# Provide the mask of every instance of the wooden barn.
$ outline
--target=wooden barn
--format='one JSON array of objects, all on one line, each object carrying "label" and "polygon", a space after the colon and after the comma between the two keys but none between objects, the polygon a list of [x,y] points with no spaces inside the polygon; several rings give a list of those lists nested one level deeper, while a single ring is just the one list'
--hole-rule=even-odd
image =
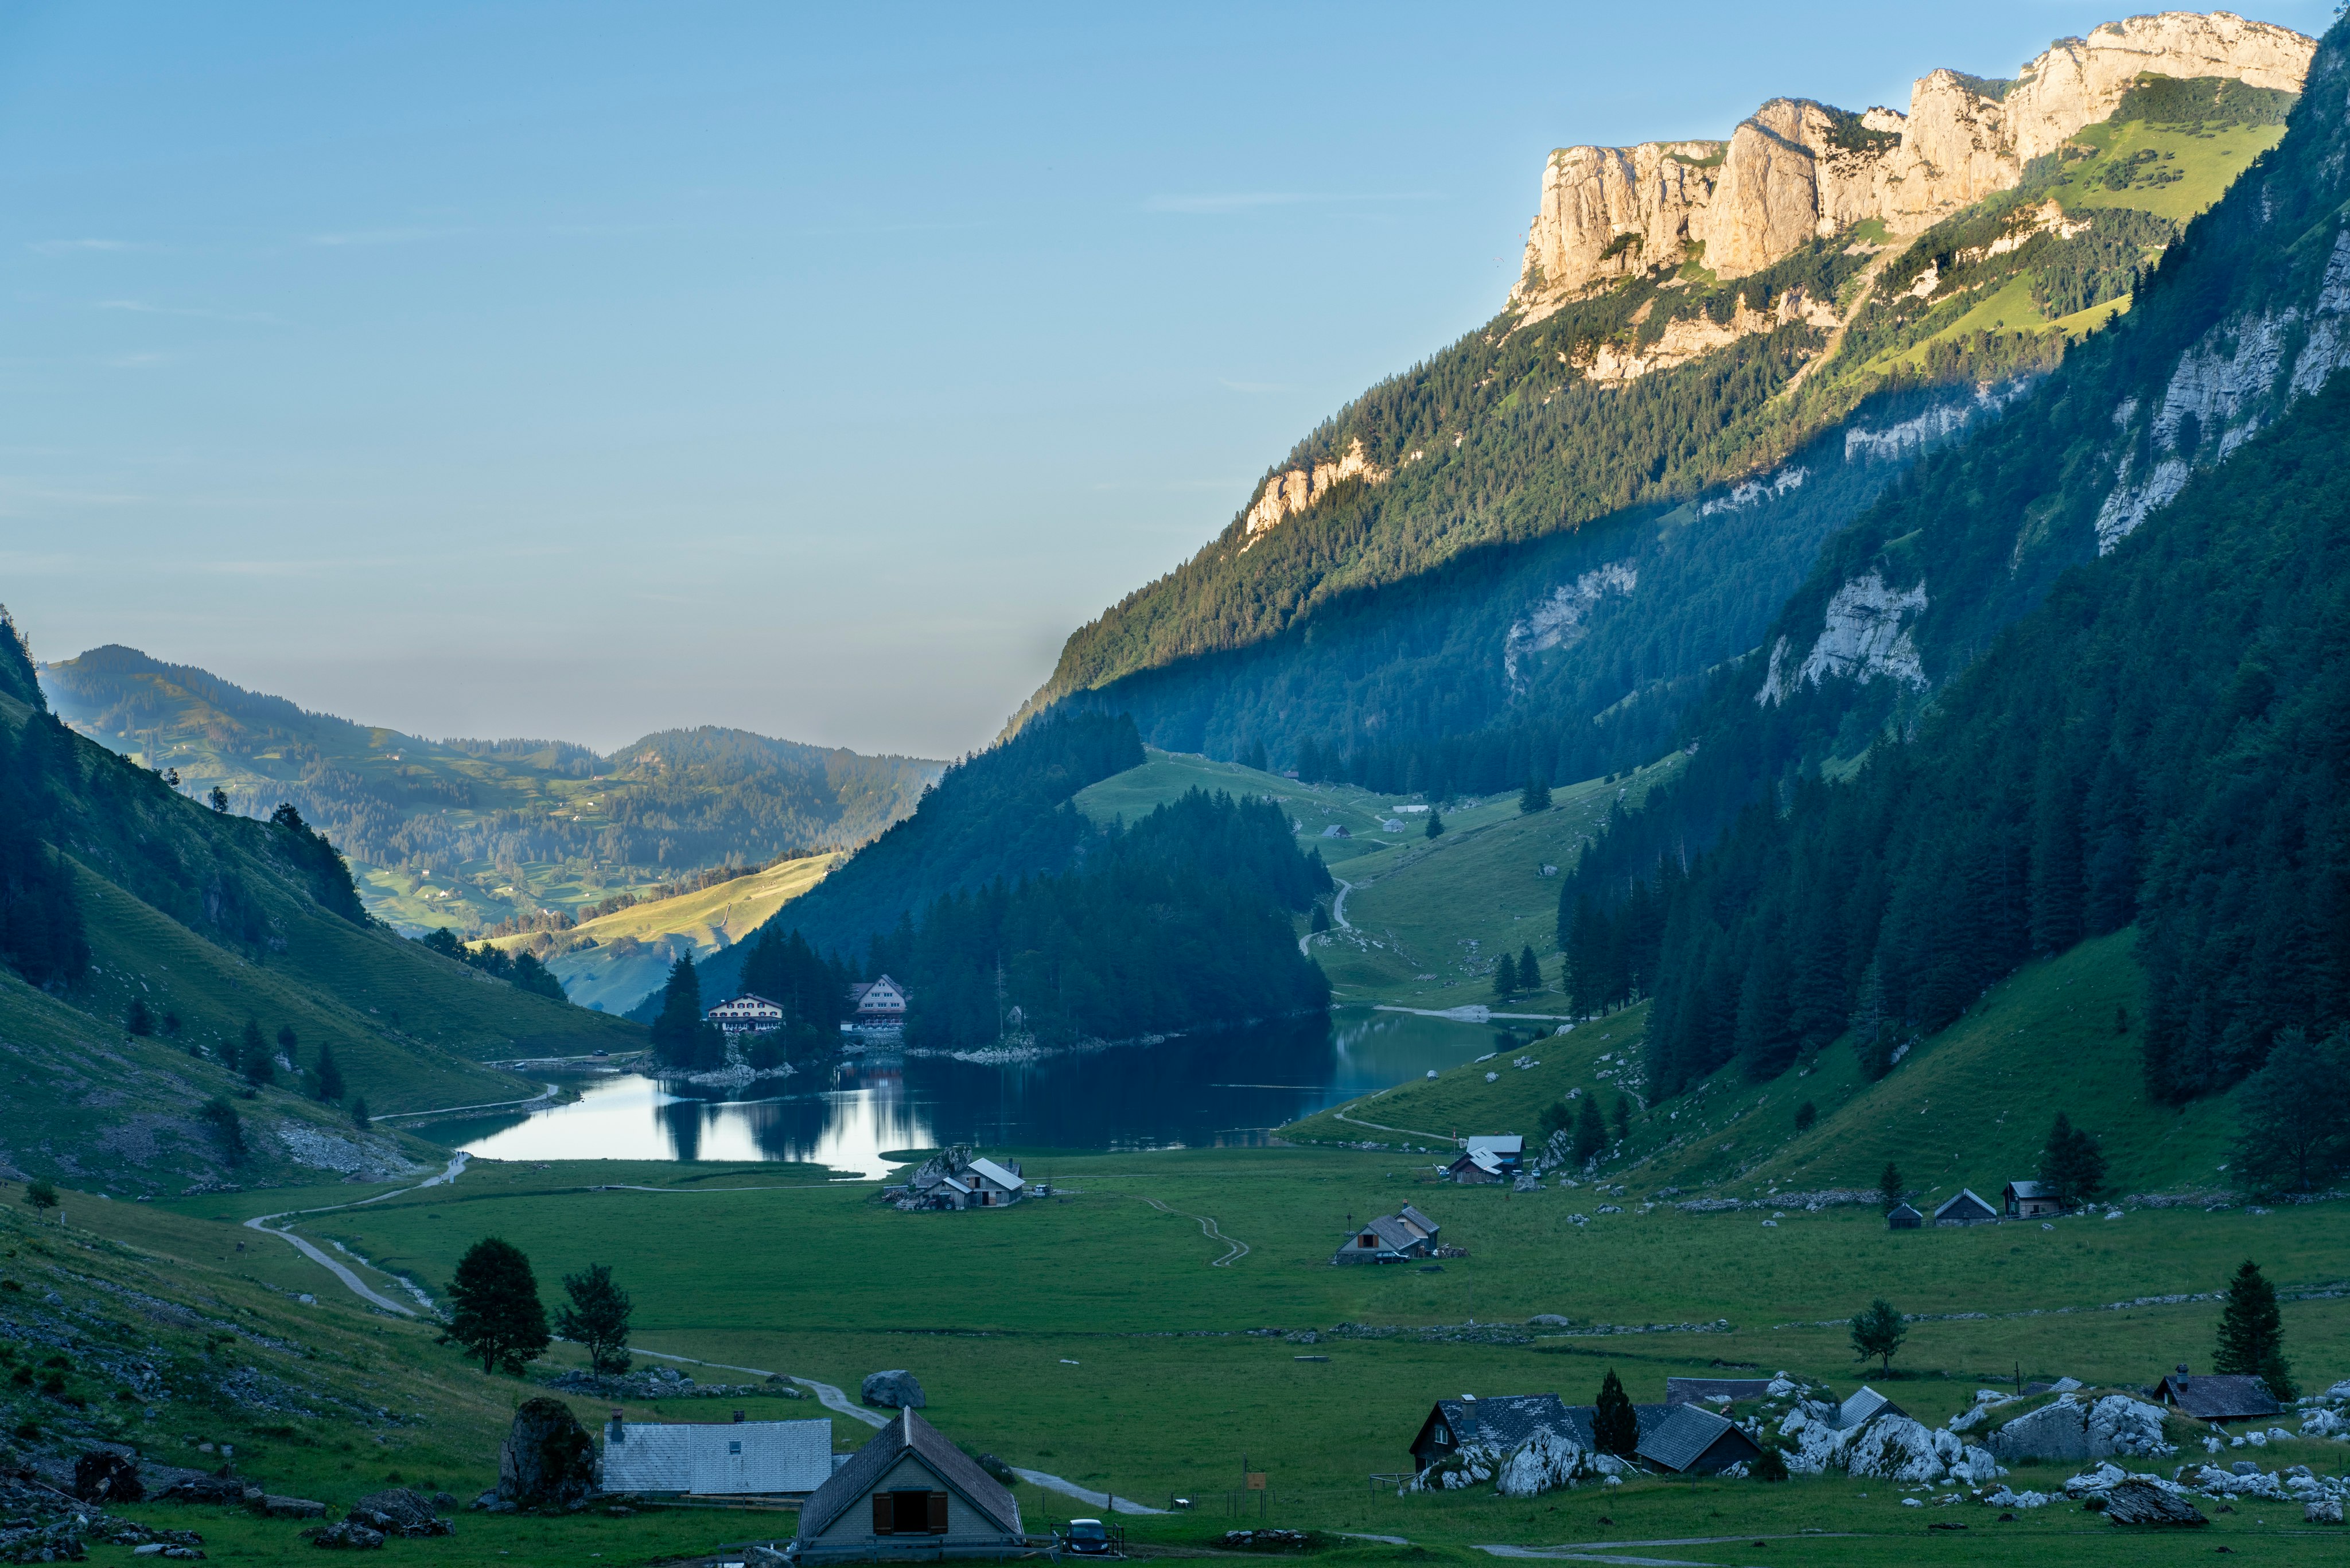
[{"label": "wooden barn", "polygon": [[1923,1217],[1920,1211],[1908,1202],[1901,1202],[1887,1211],[1885,1218],[1888,1229],[1920,1229],[1923,1223]]},{"label": "wooden barn", "polygon": [[1936,1208],[1932,1214],[1935,1225],[1970,1225],[1995,1221],[2000,1218],[1999,1210],[1970,1189],[1962,1189],[1960,1193]]}]

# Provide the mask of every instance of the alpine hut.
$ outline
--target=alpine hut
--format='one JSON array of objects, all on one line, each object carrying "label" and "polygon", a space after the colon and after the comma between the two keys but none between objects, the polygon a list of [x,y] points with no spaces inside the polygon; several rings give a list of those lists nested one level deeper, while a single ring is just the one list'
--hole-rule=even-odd
[{"label": "alpine hut", "polygon": [[1661,1419],[1643,1423],[1636,1451],[1638,1458],[1659,1469],[1680,1474],[1711,1474],[1759,1458],[1761,1448],[1747,1433],[1721,1415],[1694,1404],[1671,1405]]},{"label": "alpine hut", "polygon": [[910,1407],[901,1410],[807,1500],[787,1556],[795,1563],[810,1563],[860,1560],[933,1560],[950,1557],[1001,1557],[1023,1554],[1028,1549],[1015,1500],[1008,1490]]},{"label": "alpine hut", "polygon": [[2157,1403],[2175,1408],[2181,1416],[2215,1423],[2273,1417],[2281,1414],[2281,1405],[2260,1376],[2239,1375],[2191,1375],[2184,1363],[2162,1380],[2156,1389]]},{"label": "alpine hut", "polygon": [[1932,1214],[1935,1225],[1969,1225],[1994,1221],[2000,1218],[1997,1208],[1969,1189],[1962,1189],[1960,1192],[1936,1208]]}]

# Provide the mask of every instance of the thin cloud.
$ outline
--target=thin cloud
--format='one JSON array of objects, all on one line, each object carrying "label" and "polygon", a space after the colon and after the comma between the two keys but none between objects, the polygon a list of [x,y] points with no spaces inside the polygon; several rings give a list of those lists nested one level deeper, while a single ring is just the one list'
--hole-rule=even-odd
[{"label": "thin cloud", "polygon": [[29,243],[27,248],[39,254],[57,255],[78,254],[123,252],[151,250],[157,247],[141,243],[99,238],[86,238],[68,240],[53,240]]},{"label": "thin cloud", "polygon": [[237,323],[283,324],[283,318],[262,312],[227,312],[199,308],[166,306],[132,299],[110,299],[95,302],[94,309]]},{"label": "thin cloud", "polygon": [[1196,215],[1219,215],[1277,207],[1305,205],[1336,205],[1424,202],[1440,199],[1435,192],[1343,193],[1275,192],[1261,192],[1188,194],[1159,194],[1148,197],[1142,204],[1145,211]]}]

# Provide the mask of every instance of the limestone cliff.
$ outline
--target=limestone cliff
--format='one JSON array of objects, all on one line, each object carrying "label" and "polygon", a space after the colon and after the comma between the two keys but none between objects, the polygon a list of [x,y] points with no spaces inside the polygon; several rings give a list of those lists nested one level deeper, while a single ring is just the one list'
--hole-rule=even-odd
[{"label": "limestone cliff", "polygon": [[1357,477],[1375,484],[1388,478],[1387,472],[1370,464],[1358,436],[1338,460],[1278,472],[1269,478],[1244,516],[1245,533],[1253,545],[1255,537],[1290,517],[1306,512],[1334,486]]},{"label": "limestone cliff", "polygon": [[2021,180],[2025,164],[2111,114],[2140,72],[2178,78],[2230,77],[2255,87],[2299,91],[2316,43],[2292,30],[2221,13],[2170,12],[2102,25],[2085,38],[2060,39],[2009,81],[1990,81],[1939,68],[1915,82],[1907,116],[1880,106],[1857,114],[1806,100],[1774,99],[1737,127],[1727,141],[1692,140],[1619,148],[1574,147],[1551,153],[1512,303],[1538,315],[1609,278],[1679,263],[1694,253],[1721,278],[1742,277],[1820,238],[1876,218],[1893,234],[1908,234]]}]

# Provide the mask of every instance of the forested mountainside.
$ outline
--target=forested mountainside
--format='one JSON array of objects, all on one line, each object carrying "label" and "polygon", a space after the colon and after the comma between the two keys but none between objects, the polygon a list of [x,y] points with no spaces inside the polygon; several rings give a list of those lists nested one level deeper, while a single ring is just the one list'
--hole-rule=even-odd
[{"label": "forested mountainside", "polygon": [[2318,52],[2283,140],[2168,253],[2125,320],[2077,351],[2001,421],[1918,466],[1829,547],[1757,651],[1715,680],[1687,738],[1694,753],[1676,779],[1612,823],[1562,891],[1561,932],[1579,1002],[1651,994],[1650,1081],[1669,1094],[1738,1057],[1761,1077],[1850,1030],[1875,1071],[1884,1071],[1908,1040],[1942,1026],[2020,961],[2133,923],[2150,990],[2141,1052],[2148,1093],[2172,1102],[2222,1089],[2259,1066],[2282,1034],[2324,1035],[2350,1021],[2344,846],[2350,770],[2341,723],[2350,709],[2350,515],[2341,475],[2350,429],[2350,24],[2337,24]]},{"label": "forested mountainside", "polygon": [[[1228,758],[1263,753],[1390,788],[1496,790],[1535,772],[1562,779],[1643,761],[1673,731],[1713,666],[1752,647],[1823,540],[1860,513],[1895,472],[1971,416],[1988,414],[2121,312],[2181,229],[2274,140],[2309,41],[2251,24],[2257,41],[2213,18],[2181,78],[2143,73],[2078,90],[2008,140],[1989,188],[1897,220],[1848,213],[1835,182],[1935,134],[1932,107],[1957,91],[1973,114],[1996,119],[2003,86],[1939,73],[1918,83],[1911,120],[1779,100],[1727,141],[1607,151],[1706,184],[1720,213],[1737,203],[1742,151],[1759,139],[1800,161],[1814,202],[1796,237],[1732,263],[1685,213],[1671,243],[1626,225],[1569,288],[1530,274],[1495,320],[1358,400],[1296,447],[1232,524],[1192,560],[1077,631],[1023,717],[1070,698],[1132,714],[1149,742]],[[2099,31],[2034,61],[2030,82],[2055,80],[2057,54],[2141,59]],[[2191,31],[2208,19],[2173,15],[2146,21]]]},{"label": "forested mountainside", "polygon": [[445,924],[469,933],[550,909],[565,913],[701,867],[754,864],[813,851],[853,847],[906,815],[941,763],[899,756],[866,757],[712,726],[652,733],[607,757],[566,742],[531,740],[432,742],[304,710],[285,699],[250,692],[199,669],[159,662],[133,649],[110,645],[39,670],[53,707],[75,729],[153,767],[172,769],[191,794],[223,789],[233,812],[253,815],[289,800],[359,866],[360,892],[376,914],[411,930]]},{"label": "forested mountainside", "polygon": [[0,614],[0,1054],[10,1087],[0,1138],[0,1169],[99,1181],[122,1191],[154,1192],[190,1179],[257,1183],[409,1169],[416,1151],[368,1127],[367,1115],[512,1098],[530,1092],[525,1081],[480,1064],[494,1058],[629,1047],[643,1032],[494,980],[387,931],[363,911],[342,858],[289,805],[265,821],[212,810],[172,789],[162,777],[73,732],[49,713],[16,628]]}]

